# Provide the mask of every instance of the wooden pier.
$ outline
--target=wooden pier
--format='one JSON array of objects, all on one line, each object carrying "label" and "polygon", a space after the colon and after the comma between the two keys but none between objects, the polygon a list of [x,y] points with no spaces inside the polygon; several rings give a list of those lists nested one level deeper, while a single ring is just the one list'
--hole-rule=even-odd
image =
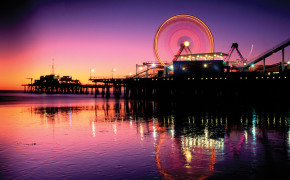
[{"label": "wooden pier", "polygon": [[[122,94],[124,98],[139,99],[189,99],[212,98],[242,98],[252,100],[254,100],[249,98],[260,98],[264,99],[273,98],[280,98],[285,99],[288,95],[290,88],[288,85],[290,82],[290,74],[284,73],[268,75],[250,72],[248,73],[226,73],[218,75],[189,77],[176,77],[144,78],[118,79],[94,79],[92,81],[98,84],[104,82],[104,89],[112,88],[115,97],[120,97]],[[106,94],[106,98],[111,96]]]},{"label": "wooden pier", "polygon": [[22,85],[24,88],[24,93],[46,94],[90,94],[95,95],[96,98],[99,94],[100,96],[109,98],[111,93],[116,97],[120,97],[121,93],[121,89],[125,86],[119,82],[120,80],[116,81],[115,80],[113,84],[111,81],[104,80],[104,83],[94,84],[55,84],[40,84],[42,85],[36,84],[26,84]]},{"label": "wooden pier", "polygon": [[24,86],[24,93],[34,93],[38,94],[42,93],[49,94],[89,94],[89,93],[93,94],[94,89],[96,89],[95,85],[84,85],[76,84],[78,85],[73,84],[69,84],[49,85],[42,85],[28,84],[26,84],[21,86]]},{"label": "wooden pier", "polygon": [[163,99],[200,98],[229,97],[254,98],[261,97],[266,99],[269,97],[278,97],[283,98],[287,97],[290,89],[289,85],[290,81],[290,75],[285,73],[267,75],[252,72],[248,73],[226,73],[218,75],[189,77],[175,77],[143,78],[131,78],[109,79],[91,79],[94,84],[81,85],[83,84],[69,84],[49,85],[40,85],[28,84],[24,85],[24,92],[29,93],[63,94],[93,94],[95,98],[100,97],[104,97],[108,98],[112,97],[116,98],[147,99],[154,99],[158,98]]}]

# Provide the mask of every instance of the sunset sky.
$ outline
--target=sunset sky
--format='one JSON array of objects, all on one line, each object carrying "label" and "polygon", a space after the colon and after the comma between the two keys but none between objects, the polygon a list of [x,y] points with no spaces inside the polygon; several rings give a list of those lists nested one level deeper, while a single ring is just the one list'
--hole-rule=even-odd
[{"label": "sunset sky", "polygon": [[[27,78],[38,79],[40,75],[50,74],[52,61],[54,58],[55,73],[61,75],[71,75],[74,79],[78,79],[84,84],[89,82],[90,69],[95,69],[94,76],[103,76],[110,77],[112,68],[116,68],[115,76],[122,76],[135,72],[135,66],[145,61],[156,61],[153,48],[153,43],[155,34],[160,25],[167,19],[177,14],[189,14],[197,17],[207,24],[213,34],[215,45],[215,51],[228,53],[232,43],[237,42],[242,53],[246,58],[249,53],[253,43],[255,45],[250,59],[266,50],[290,37],[290,3],[282,0],[248,0],[240,1],[218,0],[122,0],[104,0],[100,1],[80,0],[25,0],[21,1],[9,0],[3,0],[0,6],[0,90],[11,90],[22,89],[21,84],[30,82]],[[281,52],[273,56],[269,64],[276,62],[281,58]],[[290,58],[289,46],[285,52],[285,60]]]}]

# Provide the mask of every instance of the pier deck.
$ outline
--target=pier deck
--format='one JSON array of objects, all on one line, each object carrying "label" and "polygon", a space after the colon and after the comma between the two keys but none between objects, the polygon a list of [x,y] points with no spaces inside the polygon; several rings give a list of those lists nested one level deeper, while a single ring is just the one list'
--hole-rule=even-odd
[{"label": "pier deck", "polygon": [[209,98],[214,97],[235,97],[250,98],[261,97],[268,98],[269,96],[274,97],[278,96],[281,97],[286,97],[290,89],[288,85],[290,81],[290,77],[289,73],[266,75],[250,72],[248,73],[226,73],[214,75],[189,77],[182,77],[136,78],[103,79],[91,79],[94,84],[90,84],[84,85],[80,84],[76,84],[44,85],[39,85],[29,84],[23,85],[25,92],[33,93],[62,94],[94,94],[96,98],[100,95],[100,96],[108,98],[112,96],[116,98],[125,97],[123,98],[142,99],[153,99],[158,98],[165,99],[172,98],[170,99],[187,98],[201,98],[205,97]]}]

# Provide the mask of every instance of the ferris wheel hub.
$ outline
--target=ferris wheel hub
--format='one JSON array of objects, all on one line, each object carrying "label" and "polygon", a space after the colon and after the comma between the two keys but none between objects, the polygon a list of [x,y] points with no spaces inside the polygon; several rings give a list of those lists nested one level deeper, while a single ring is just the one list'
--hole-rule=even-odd
[{"label": "ferris wheel hub", "polygon": [[185,41],[184,44],[185,47],[188,47],[190,45],[189,41]]}]

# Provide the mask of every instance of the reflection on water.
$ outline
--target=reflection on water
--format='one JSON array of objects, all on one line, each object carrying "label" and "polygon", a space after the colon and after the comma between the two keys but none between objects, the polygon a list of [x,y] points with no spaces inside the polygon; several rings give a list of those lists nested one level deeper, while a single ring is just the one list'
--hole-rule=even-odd
[{"label": "reflection on water", "polygon": [[196,105],[184,106],[179,103],[168,102],[112,100],[97,99],[94,103],[72,102],[65,104],[57,102],[48,106],[46,103],[5,106],[0,106],[1,121],[0,134],[0,164],[3,178],[52,178],[121,179],[125,178],[134,179],[150,179],[154,178],[163,179],[196,179],[213,178],[230,179],[234,178],[243,179],[277,178],[287,174],[290,158],[290,143],[289,112],[288,107],[273,107],[225,104]]}]

